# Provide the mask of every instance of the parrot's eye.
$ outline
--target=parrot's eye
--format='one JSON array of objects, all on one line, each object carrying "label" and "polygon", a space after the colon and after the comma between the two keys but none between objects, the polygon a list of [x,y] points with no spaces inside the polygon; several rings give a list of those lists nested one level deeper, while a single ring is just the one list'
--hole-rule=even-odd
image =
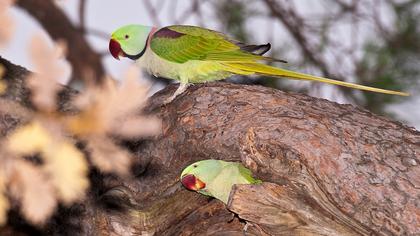
[{"label": "parrot's eye", "polygon": [[124,39],[128,39],[129,37],[130,36],[126,34],[124,37],[126,38]]},{"label": "parrot's eye", "polygon": [[198,167],[196,166],[198,165],[193,165],[194,168]]}]

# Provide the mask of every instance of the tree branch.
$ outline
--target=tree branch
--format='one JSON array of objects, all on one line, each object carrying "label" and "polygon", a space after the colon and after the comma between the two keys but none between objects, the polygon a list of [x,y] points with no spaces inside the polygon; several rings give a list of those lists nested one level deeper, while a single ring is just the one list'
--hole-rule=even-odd
[{"label": "tree branch", "polygon": [[[94,235],[139,235],[144,234],[167,235],[187,235],[242,234],[244,230],[248,235],[311,235],[315,234],[334,235],[414,235],[420,233],[420,222],[417,216],[420,209],[416,201],[420,193],[420,132],[362,109],[349,105],[343,105],[299,94],[283,92],[259,86],[249,86],[224,83],[208,83],[192,86],[181,96],[167,106],[161,106],[163,100],[172,94],[176,87],[172,85],[152,97],[146,112],[158,112],[163,122],[163,134],[153,140],[121,141],[136,157],[133,172],[137,177],[130,179],[117,179],[113,176],[103,175],[92,169],[92,188],[88,199],[83,203],[66,210],[62,209],[45,229],[48,233]],[[265,182],[261,185],[234,186],[227,208],[219,201],[185,190],[179,182],[179,175],[184,167],[195,161],[209,158],[240,161],[252,170],[257,177]],[[0,113],[0,131],[15,120]],[[239,215],[234,216],[229,210]]]},{"label": "tree branch", "polygon": [[[273,16],[280,20],[284,25],[294,39],[296,43],[300,48],[305,59],[306,59],[318,68],[322,73],[325,77],[338,80],[343,80],[343,78],[331,72],[327,64],[321,57],[314,47],[308,40],[304,33],[305,29],[304,19],[301,18],[294,10],[290,9],[285,9],[282,4],[277,2],[273,0],[264,0],[272,16]],[[354,101],[358,101],[357,97],[354,96],[351,89],[343,87],[338,87],[341,91]]]},{"label": "tree branch", "polygon": [[85,33],[86,25],[85,17],[86,15],[86,7],[87,1],[85,0],[79,0],[79,27],[80,29],[83,34]]},{"label": "tree branch", "polygon": [[60,9],[50,0],[18,0],[17,5],[26,11],[36,19],[54,40],[64,40],[67,44],[69,49],[66,56],[72,66],[73,70],[72,80],[82,80],[88,83],[100,83],[105,73],[105,71],[102,65],[100,56],[91,48],[81,32],[70,21],[61,9]]},{"label": "tree branch", "polygon": [[306,58],[312,63],[320,69],[325,76],[330,77],[332,76],[328,69],[327,65],[321,60],[317,56],[317,54],[312,47],[300,29],[304,27],[304,23],[303,19],[299,18],[297,14],[293,11],[284,9],[281,5],[276,2],[272,0],[264,0],[272,15],[279,19],[285,26],[300,47],[303,54],[305,58]]}]

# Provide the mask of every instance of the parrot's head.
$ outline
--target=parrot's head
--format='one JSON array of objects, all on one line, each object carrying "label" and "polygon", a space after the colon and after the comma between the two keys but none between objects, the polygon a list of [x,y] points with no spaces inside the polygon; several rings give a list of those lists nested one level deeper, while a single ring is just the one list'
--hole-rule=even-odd
[{"label": "parrot's head", "polygon": [[181,174],[181,182],[185,188],[189,189],[189,190],[201,192],[206,186],[206,182],[207,183],[211,182],[219,172],[218,169],[220,169],[221,165],[220,161],[216,160],[202,160],[204,161],[199,161],[192,164],[185,168]]},{"label": "parrot's head", "polygon": [[119,60],[119,57],[127,57],[131,59],[135,60],[141,57],[144,53],[146,49],[149,35],[153,28],[153,27],[138,25],[127,25],[120,28],[113,32],[109,44],[109,51],[113,57]]}]

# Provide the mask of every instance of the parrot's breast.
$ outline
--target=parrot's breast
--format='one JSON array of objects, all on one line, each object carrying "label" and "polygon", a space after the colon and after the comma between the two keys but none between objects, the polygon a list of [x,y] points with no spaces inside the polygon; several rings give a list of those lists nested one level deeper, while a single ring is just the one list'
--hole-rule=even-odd
[{"label": "parrot's breast", "polygon": [[153,52],[149,46],[145,53],[142,57],[137,60],[137,63],[143,68],[153,75],[175,80],[192,83],[200,83],[208,81],[219,80],[226,78],[232,75],[232,73],[225,71],[223,65],[215,61],[204,61],[194,60],[188,61],[184,63],[178,63],[169,61],[160,57]]},{"label": "parrot's breast", "polygon": [[214,179],[214,180],[207,184],[206,189],[211,195],[227,204],[231,190],[234,184],[251,184],[240,172],[237,163],[230,163],[225,165],[221,171]]}]

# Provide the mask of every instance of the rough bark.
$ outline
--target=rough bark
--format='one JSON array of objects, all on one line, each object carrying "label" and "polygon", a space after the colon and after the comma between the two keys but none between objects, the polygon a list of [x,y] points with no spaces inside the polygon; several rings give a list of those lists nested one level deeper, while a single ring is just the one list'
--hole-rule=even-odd
[{"label": "rough bark", "polygon": [[[45,230],[49,233],[96,235],[242,235],[297,235],[420,235],[420,132],[398,123],[350,105],[341,105],[325,100],[294,93],[287,93],[259,86],[249,86],[221,83],[210,83],[190,87],[184,94],[167,106],[160,106],[161,102],[174,91],[175,86],[170,86],[152,97],[146,111],[159,114],[163,121],[163,134],[153,140],[140,140],[136,142],[124,142],[136,155],[135,178],[122,180],[111,176],[103,176],[92,170],[92,180],[95,186],[86,202],[70,209],[61,209]],[[260,185],[248,185],[234,186],[227,207],[219,201],[185,190],[179,183],[179,175],[184,167],[194,161],[209,158],[240,161],[252,170],[256,176],[265,182]],[[2,131],[8,122],[2,113],[0,125]]]}]

